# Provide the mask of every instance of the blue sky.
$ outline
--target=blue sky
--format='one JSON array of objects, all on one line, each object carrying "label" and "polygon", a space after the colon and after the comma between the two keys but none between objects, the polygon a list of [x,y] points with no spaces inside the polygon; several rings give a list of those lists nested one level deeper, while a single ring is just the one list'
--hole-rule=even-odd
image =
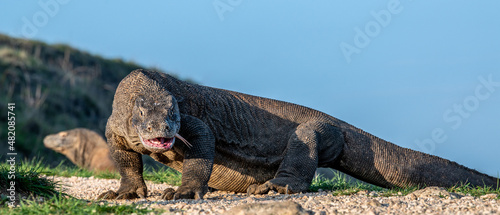
[{"label": "blue sky", "polygon": [[401,146],[438,155],[495,176],[500,172],[500,25],[500,1],[430,1],[392,0],[356,2],[324,0],[309,2],[304,1],[222,0],[200,1],[80,1],[62,0],[14,1],[0,1],[0,33],[53,43],[65,43],[89,52],[107,57],[131,60],[149,67],[155,66],[206,85],[297,103],[317,109],[348,122],[375,135]]}]

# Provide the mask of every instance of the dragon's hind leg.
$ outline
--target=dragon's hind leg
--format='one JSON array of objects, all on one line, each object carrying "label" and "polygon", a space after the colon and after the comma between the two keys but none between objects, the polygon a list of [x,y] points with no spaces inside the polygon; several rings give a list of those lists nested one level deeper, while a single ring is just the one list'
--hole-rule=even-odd
[{"label": "dragon's hind leg", "polygon": [[264,194],[272,190],[282,193],[295,193],[307,191],[314,176],[315,171],[319,164],[325,163],[323,156],[325,150],[329,152],[327,160],[334,160],[338,155],[342,149],[343,143],[342,135],[338,129],[329,124],[315,121],[312,121],[298,125],[294,133],[290,136],[283,160],[274,178],[262,184],[254,184],[248,187],[247,192],[250,194]]}]

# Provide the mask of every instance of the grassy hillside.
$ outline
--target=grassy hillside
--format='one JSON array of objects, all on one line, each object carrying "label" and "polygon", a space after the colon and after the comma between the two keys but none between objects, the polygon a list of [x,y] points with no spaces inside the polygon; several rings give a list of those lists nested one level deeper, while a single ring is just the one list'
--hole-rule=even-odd
[{"label": "grassy hillside", "polygon": [[87,127],[104,135],[106,121],[110,114],[113,95],[119,81],[132,70],[143,67],[131,62],[125,62],[119,59],[107,59],[78,50],[66,45],[49,45],[42,42],[13,38],[0,34],[0,106],[0,153],[4,155],[8,151],[7,140],[7,113],[8,103],[15,103],[16,141],[15,145],[19,158],[35,156],[39,154],[56,163],[63,157],[43,147],[42,141],[45,135],[77,127]]}]

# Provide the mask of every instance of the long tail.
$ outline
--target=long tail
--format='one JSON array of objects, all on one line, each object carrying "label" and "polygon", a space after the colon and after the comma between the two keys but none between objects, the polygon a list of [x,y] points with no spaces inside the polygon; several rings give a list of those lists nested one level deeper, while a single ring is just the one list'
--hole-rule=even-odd
[{"label": "long tail", "polygon": [[454,162],[439,157],[400,147],[369,134],[360,130],[352,129],[345,129],[343,133],[346,144],[344,146],[343,152],[340,154],[333,167],[338,170],[364,181],[380,186],[389,188],[396,187],[423,186],[433,186],[450,187],[468,183],[474,186],[490,186],[494,188],[498,187],[499,179],[487,175]]}]

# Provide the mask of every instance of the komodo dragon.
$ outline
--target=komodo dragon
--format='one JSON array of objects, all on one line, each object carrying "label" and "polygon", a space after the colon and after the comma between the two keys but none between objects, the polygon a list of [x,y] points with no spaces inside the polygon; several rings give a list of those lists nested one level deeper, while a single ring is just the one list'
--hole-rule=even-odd
[{"label": "komodo dragon", "polygon": [[[182,184],[177,190],[167,189],[162,194],[162,199],[202,198],[209,187],[221,190],[264,194],[272,190],[282,193],[294,193],[307,191],[317,167],[330,167],[341,171],[361,180],[386,188],[421,185],[450,187],[462,183],[480,186],[497,186],[497,179],[442,158],[400,147],[369,134],[345,122],[323,113],[303,106],[185,82],[163,73],[143,70],[134,70],[120,82],[115,94],[112,113],[107,122],[106,135],[111,152],[121,175],[120,187],[116,192],[110,190],[99,195],[98,199],[128,199],[147,196],[147,188],[143,179],[142,153],[182,173]],[[193,147],[183,144],[174,144],[177,137],[184,137]]]},{"label": "komodo dragon", "polygon": [[110,151],[104,139],[97,133],[88,129],[82,128],[77,128],[71,130],[63,131],[56,134],[47,135],[43,140],[45,147],[51,149],[64,155],[73,162],[73,163],[82,168],[94,171],[118,171],[110,155]]}]

